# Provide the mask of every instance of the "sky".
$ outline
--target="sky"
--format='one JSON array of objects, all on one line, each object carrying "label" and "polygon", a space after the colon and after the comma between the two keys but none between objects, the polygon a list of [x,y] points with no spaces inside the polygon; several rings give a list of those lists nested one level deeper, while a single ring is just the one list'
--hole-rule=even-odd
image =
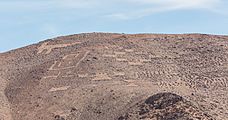
[{"label": "sky", "polygon": [[228,35],[228,0],[0,0],[0,52],[4,52],[51,38],[59,36],[82,33],[95,32],[127,33],[133,34],[134,33],[164,33],[175,34],[190,33],[217,34]]}]

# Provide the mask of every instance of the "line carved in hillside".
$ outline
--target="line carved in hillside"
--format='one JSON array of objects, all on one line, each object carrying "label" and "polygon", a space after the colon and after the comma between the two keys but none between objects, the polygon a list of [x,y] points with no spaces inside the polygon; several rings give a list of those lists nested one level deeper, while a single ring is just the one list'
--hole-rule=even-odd
[{"label": "line carved in hillside", "polygon": [[48,45],[49,42],[47,42],[43,43],[39,48],[38,46],[38,50],[37,54],[40,54],[44,52],[45,51],[47,51],[43,54],[49,54],[53,49],[58,48],[62,48],[75,45],[77,44],[81,44],[81,42],[77,42],[66,44],[60,44],[52,45]]}]

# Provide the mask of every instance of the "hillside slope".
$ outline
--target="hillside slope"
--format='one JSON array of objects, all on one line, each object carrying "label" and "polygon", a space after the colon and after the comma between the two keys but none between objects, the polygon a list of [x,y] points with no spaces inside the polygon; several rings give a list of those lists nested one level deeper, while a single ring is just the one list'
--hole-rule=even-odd
[{"label": "hillside slope", "polygon": [[44,41],[39,43],[15,50],[0,54],[0,120],[136,120],[140,119],[163,120],[226,120],[228,117],[228,36],[222,36],[198,34],[169,35],[153,34],[137,34],[133,35],[125,34],[97,33],[87,33],[60,37]]}]

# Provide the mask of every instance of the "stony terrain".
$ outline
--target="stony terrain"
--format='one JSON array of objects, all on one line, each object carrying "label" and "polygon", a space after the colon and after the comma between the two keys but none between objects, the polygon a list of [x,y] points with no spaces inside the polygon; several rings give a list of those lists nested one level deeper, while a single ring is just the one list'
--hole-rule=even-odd
[{"label": "stony terrain", "polygon": [[136,120],[140,119],[149,120],[228,120],[228,36],[197,34],[167,35],[159,34],[133,34],[87,33],[60,37],[48,40],[32,45],[0,54],[0,120]]}]

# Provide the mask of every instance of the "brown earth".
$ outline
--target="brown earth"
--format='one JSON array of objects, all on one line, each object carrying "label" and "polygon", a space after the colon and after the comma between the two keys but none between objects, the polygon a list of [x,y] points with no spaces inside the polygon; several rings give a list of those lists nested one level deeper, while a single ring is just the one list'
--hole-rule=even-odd
[{"label": "brown earth", "polygon": [[136,120],[140,119],[149,120],[228,120],[228,36],[197,34],[168,35],[162,34],[131,34],[91,33],[87,33],[60,37],[48,40],[32,45],[0,54],[0,120]]}]

